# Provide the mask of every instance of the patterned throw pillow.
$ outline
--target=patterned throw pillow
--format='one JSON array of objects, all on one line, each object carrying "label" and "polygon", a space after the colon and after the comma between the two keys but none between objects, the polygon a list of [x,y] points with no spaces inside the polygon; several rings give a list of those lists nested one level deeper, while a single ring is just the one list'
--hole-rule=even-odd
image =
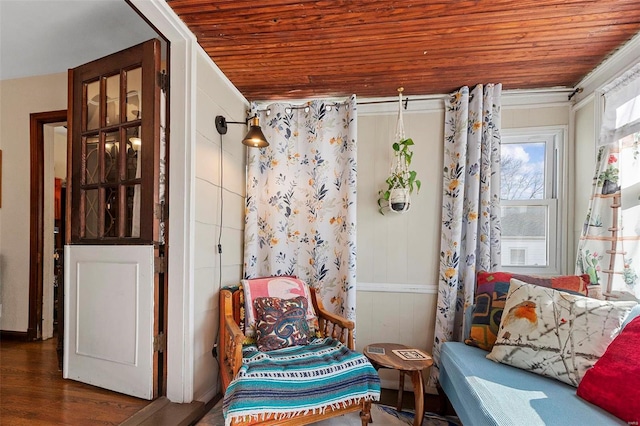
[{"label": "patterned throw pillow", "polygon": [[638,348],[640,340],[640,318],[635,317],[611,343],[604,354],[584,376],[577,389],[577,395],[613,414],[629,424],[638,424],[640,420],[640,362],[640,352]]},{"label": "patterned throw pillow", "polygon": [[[292,277],[268,277],[243,280],[241,281],[244,292],[245,314],[245,336],[253,339],[256,335],[257,317],[254,300],[260,297],[275,297],[283,299],[291,299],[300,296],[304,297],[307,301],[311,300],[309,288],[305,282]],[[318,327],[318,321],[312,303],[308,302],[306,317],[309,324],[309,328],[314,332]]]},{"label": "patterned throw pillow", "polygon": [[637,302],[631,301],[605,301],[571,294],[526,283],[512,278],[497,339],[487,358],[496,361],[559,380],[573,386],[578,386],[585,372],[595,364],[619,331],[622,323]]},{"label": "patterned throw pillow", "polygon": [[511,277],[529,283],[548,288],[552,288],[586,296],[589,279],[588,274],[577,276],[540,277],[516,274],[505,272],[491,272],[479,271],[477,275],[477,288],[469,336],[465,340],[466,344],[490,351],[496,339],[510,283]]},{"label": "patterned throw pillow", "polygon": [[306,298],[300,296],[293,299],[284,299],[269,297],[261,298],[256,298],[254,303],[257,313],[258,318],[257,327],[257,343],[259,351],[269,351],[291,346],[304,345],[308,344],[310,336],[310,332],[306,318],[306,314],[308,302]]}]

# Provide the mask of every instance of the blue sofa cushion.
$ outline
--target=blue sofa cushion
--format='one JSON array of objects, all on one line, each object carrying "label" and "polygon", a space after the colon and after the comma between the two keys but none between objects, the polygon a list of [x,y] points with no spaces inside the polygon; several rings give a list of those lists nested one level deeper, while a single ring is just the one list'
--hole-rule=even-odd
[{"label": "blue sofa cushion", "polygon": [[464,426],[487,425],[512,425],[516,426],[553,425],[574,426],[597,425],[626,425],[626,423],[596,406],[577,397],[575,388],[561,382],[513,367],[486,359],[487,351],[458,342],[447,342],[442,345],[440,373],[440,385],[447,395]]}]

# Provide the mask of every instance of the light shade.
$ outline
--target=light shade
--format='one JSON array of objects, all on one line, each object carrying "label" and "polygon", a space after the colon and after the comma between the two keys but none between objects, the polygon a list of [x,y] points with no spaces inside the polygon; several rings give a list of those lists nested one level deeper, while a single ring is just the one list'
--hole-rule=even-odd
[{"label": "light shade", "polygon": [[254,147],[261,148],[269,146],[269,144],[260,127],[259,122],[259,118],[256,116],[251,119],[250,129],[245,137],[242,141],[243,144],[250,147]]}]

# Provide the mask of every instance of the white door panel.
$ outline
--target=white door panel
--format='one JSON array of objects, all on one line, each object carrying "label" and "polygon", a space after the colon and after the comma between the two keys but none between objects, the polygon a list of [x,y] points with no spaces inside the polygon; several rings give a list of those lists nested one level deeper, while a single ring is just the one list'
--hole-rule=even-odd
[{"label": "white door panel", "polygon": [[66,245],[65,253],[65,305],[73,309],[66,309],[63,377],[80,381],[126,394],[146,399],[153,398],[153,339],[154,313],[154,245],[120,246],[96,246]]}]

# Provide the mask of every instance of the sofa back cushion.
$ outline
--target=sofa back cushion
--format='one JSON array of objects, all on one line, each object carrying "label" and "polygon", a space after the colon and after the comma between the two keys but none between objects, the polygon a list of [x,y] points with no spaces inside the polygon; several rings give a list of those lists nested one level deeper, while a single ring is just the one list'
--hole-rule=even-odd
[{"label": "sofa back cushion", "polygon": [[620,329],[623,322],[637,302],[631,301],[605,301],[571,294],[525,283],[512,278],[506,301],[497,339],[487,358],[559,380],[573,386],[578,386],[585,373],[603,354]]},{"label": "sofa back cushion", "polygon": [[471,318],[471,325],[468,336],[465,336],[465,344],[478,347],[490,352],[496,339],[511,279],[513,278],[542,287],[565,291],[581,295],[587,295],[587,287],[590,283],[588,274],[576,276],[541,277],[503,272],[491,272],[479,271],[477,275],[477,282],[475,302]]}]

